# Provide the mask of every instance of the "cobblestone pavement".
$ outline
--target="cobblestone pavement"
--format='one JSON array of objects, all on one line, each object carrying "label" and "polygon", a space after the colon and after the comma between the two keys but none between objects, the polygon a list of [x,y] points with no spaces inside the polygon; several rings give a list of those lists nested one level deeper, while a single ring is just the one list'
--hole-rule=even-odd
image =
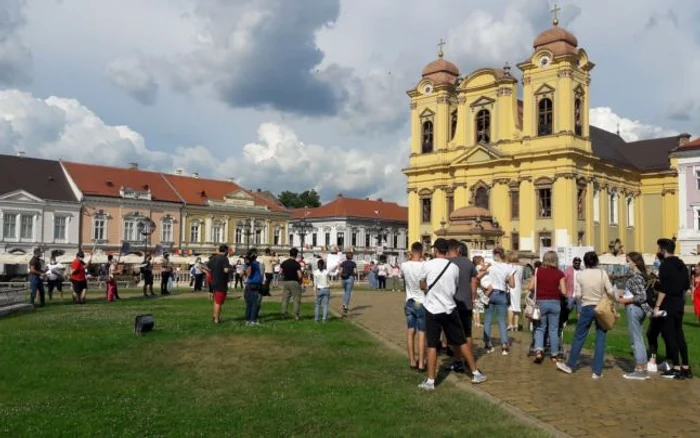
[{"label": "cobblestone pavement", "polygon": [[[583,369],[570,376],[558,371],[549,361],[536,366],[527,355],[531,338],[529,333],[516,333],[511,336],[513,344],[510,356],[502,356],[499,351],[485,356],[480,331],[475,331],[478,366],[490,379],[478,388],[525,414],[547,424],[566,434],[576,437],[650,437],[654,436],[691,437],[700,436],[700,417],[697,413],[698,400],[700,400],[700,383],[697,378],[689,381],[669,381],[656,375],[649,381],[630,381],[623,379],[624,366],[611,357],[607,358],[603,379],[591,380],[590,361],[592,356],[583,352]],[[349,318],[380,337],[403,348],[405,344],[405,322],[402,293],[357,291],[353,295]],[[333,292],[330,307],[339,312],[342,304],[341,292]],[[499,333],[495,324],[492,337]],[[459,376],[458,380],[466,380],[467,376]],[[421,380],[417,376],[416,385]]]}]

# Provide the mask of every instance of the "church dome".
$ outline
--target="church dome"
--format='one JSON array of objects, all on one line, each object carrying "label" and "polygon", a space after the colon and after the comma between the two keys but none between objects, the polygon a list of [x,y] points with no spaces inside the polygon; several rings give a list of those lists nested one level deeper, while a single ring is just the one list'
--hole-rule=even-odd
[{"label": "church dome", "polygon": [[549,49],[555,56],[560,55],[573,54],[577,54],[578,40],[572,33],[554,24],[552,28],[544,31],[538,35],[534,41],[533,46],[535,50],[544,49]]},{"label": "church dome", "polygon": [[459,75],[459,70],[457,66],[451,62],[446,60],[441,55],[439,58],[431,62],[423,69],[422,74],[423,78],[431,79],[435,85],[446,84],[455,84],[456,80]]}]

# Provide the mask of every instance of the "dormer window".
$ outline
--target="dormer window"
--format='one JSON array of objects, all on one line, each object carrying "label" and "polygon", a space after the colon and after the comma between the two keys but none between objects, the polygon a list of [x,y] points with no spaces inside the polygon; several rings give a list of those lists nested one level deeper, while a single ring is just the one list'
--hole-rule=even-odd
[{"label": "dormer window", "polygon": [[200,196],[204,198],[205,197],[207,197],[206,191],[201,191]]},{"label": "dormer window", "polygon": [[150,200],[152,199],[150,190],[143,191],[139,191],[131,188],[125,187],[121,187],[120,191],[120,195],[122,198],[129,199]]}]

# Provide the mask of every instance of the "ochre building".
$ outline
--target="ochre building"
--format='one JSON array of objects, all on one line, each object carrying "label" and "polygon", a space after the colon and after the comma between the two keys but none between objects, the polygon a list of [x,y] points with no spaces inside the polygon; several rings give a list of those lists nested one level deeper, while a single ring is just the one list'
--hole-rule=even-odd
[{"label": "ochre building", "polygon": [[484,68],[462,77],[456,65],[444,59],[441,48],[437,59],[426,66],[416,87],[408,92],[411,100],[411,149],[409,166],[403,171],[408,177],[409,219],[409,240],[430,243],[437,235],[467,239],[474,246],[487,249],[498,245],[523,252],[538,252],[541,246],[591,245],[601,252],[614,247],[654,253],[658,236],[674,237],[678,227],[677,173],[669,159],[669,153],[689,139],[687,135],[626,143],[619,135],[589,125],[590,86],[595,64],[571,33],[560,27],[555,19],[553,26],[536,37],[532,56],[517,65],[522,74],[520,82],[507,63],[502,69]]}]

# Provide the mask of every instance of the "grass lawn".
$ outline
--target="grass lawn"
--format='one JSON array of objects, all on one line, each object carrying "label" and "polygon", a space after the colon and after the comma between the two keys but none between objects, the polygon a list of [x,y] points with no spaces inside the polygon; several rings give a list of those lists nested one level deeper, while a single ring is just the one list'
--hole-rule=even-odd
[{"label": "grass lawn", "polygon": [[[297,322],[277,319],[278,303],[264,304],[262,327],[244,327],[240,321],[244,302],[235,298],[226,303],[222,325],[212,326],[210,302],[201,298],[140,299],[137,291],[124,291],[122,302],[91,301],[87,306],[53,303],[33,313],[0,320],[0,436],[17,437],[58,436],[340,436],[357,437],[444,436],[527,437],[544,436],[541,431],[524,426],[503,411],[446,382],[431,394],[418,391],[421,376],[407,368],[403,357],[384,348],[354,325],[335,319],[324,325],[308,319]],[[133,316],[152,312],[156,320],[156,331],[141,337],[133,336]]]},{"label": "grass lawn", "polygon": [[[627,320],[626,313],[621,306],[619,310],[621,316],[614,329],[607,333],[606,342],[606,354],[613,356],[618,359],[628,362],[630,367],[633,367],[634,362],[630,339],[627,328]],[[692,305],[687,305],[685,310],[684,323],[684,332],[689,351],[690,364],[693,369],[700,370],[700,326],[693,310]],[[567,326],[564,338],[568,348],[571,344],[576,326],[576,315],[572,314],[571,318]],[[595,343],[595,330],[592,325],[584,347],[592,351]],[[659,336],[659,356],[665,355],[665,345],[661,336]],[[644,324],[644,340],[646,345],[646,331],[649,321],[647,317]]]}]

